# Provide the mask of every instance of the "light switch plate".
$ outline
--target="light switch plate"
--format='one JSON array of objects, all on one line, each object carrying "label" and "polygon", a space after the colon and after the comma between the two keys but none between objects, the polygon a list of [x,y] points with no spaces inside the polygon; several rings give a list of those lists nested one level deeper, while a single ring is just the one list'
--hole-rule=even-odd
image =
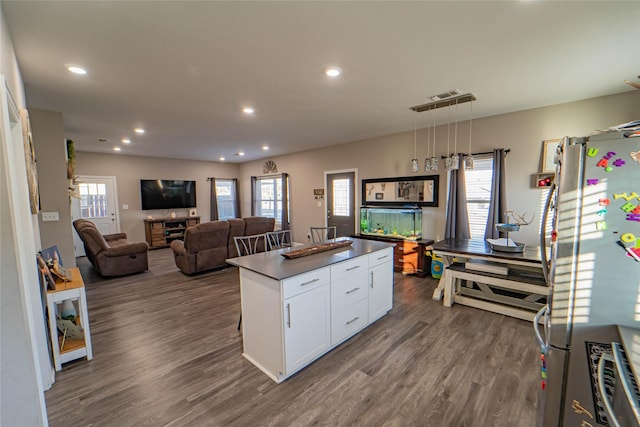
[{"label": "light switch plate", "polygon": [[58,221],[59,219],[59,213],[57,212],[42,212],[42,220],[43,222],[48,221]]}]

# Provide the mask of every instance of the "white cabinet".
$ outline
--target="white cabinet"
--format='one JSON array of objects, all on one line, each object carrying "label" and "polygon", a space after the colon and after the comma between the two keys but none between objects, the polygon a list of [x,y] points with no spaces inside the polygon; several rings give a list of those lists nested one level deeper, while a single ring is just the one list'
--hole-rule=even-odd
[{"label": "white cabinet", "polygon": [[331,343],[333,347],[357,332],[368,324],[368,288],[367,284],[368,272],[368,260],[366,255],[351,260],[343,262],[331,267]]},{"label": "white cabinet", "polygon": [[330,349],[330,292],[329,283],[324,284],[313,289],[284,300],[283,313],[284,323],[285,371],[288,376]]},{"label": "white cabinet", "polygon": [[369,323],[373,322],[386,314],[393,307],[393,250],[391,248],[376,252],[368,255],[369,259],[369,278],[368,305]]},{"label": "white cabinet", "polygon": [[[391,246],[383,249],[365,252],[352,258],[329,262],[322,267],[300,272],[280,280],[247,268],[240,268],[240,277],[243,337],[243,356],[274,380],[279,383],[358,332],[385,314],[392,306],[393,280],[393,250]],[[280,260],[276,261],[267,253],[237,259],[256,257],[265,263],[271,262],[282,266]],[[365,241],[362,245],[372,244]],[[269,270],[263,264],[262,269]]]}]

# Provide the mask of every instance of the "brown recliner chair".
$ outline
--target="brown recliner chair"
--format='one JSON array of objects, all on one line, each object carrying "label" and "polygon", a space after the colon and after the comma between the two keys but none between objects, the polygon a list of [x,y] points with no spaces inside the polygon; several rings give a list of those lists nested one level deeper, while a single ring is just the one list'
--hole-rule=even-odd
[{"label": "brown recliner chair", "polygon": [[84,246],[85,252],[93,267],[103,276],[119,276],[142,272],[148,270],[148,244],[144,242],[131,243],[127,241],[127,237],[126,233],[118,233],[106,235],[102,235],[92,222],[84,219],[80,219],[73,222],[73,226],[81,239]]},{"label": "brown recliner chair", "polygon": [[228,238],[229,234],[229,222],[225,221],[212,221],[189,227],[185,230],[184,241],[179,240],[175,240],[171,242],[170,246],[173,251],[176,264],[179,269],[187,274],[192,274],[197,272],[209,270],[214,268],[226,266]]}]

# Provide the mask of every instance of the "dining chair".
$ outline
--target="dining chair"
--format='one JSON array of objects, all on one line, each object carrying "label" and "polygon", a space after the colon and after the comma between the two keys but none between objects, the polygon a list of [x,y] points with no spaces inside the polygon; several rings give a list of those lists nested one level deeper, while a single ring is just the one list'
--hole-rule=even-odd
[{"label": "dining chair", "polygon": [[291,234],[291,230],[278,230],[280,231],[267,232],[265,236],[266,236],[267,246],[267,250],[273,250],[292,246]]},{"label": "dining chair", "polygon": [[310,227],[311,239],[313,243],[316,243],[329,240],[336,238],[336,226],[331,226],[327,227]]},{"label": "dining chair", "polygon": [[[266,234],[255,234],[257,235],[239,236],[234,237],[234,241],[238,255],[239,256],[245,256],[254,254],[266,248]],[[241,312],[238,324],[238,329],[239,331],[241,326],[242,320],[242,314]]]}]

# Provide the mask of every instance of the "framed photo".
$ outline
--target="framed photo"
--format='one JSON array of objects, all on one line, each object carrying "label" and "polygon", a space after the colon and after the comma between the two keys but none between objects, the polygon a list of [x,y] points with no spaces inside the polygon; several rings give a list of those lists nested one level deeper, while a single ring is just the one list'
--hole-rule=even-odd
[{"label": "framed photo", "polygon": [[53,266],[55,260],[60,266],[64,266],[62,260],[58,247],[55,245],[48,248],[42,249],[40,253],[45,261],[49,267]]},{"label": "framed photo", "polygon": [[384,193],[375,193],[375,200],[383,200],[384,198]]},{"label": "framed photo", "polygon": [[197,210],[196,208],[193,208],[189,209],[189,216],[192,217],[196,217],[197,215]]},{"label": "framed photo", "polygon": [[36,256],[37,258],[38,267],[42,275],[45,279],[47,283],[48,288],[52,290],[56,290],[56,284],[55,279],[52,274],[45,260],[39,252]]},{"label": "framed photo", "polygon": [[543,140],[543,149],[542,168],[541,172],[555,172],[556,168],[556,165],[554,161],[557,152],[557,148],[563,140],[561,139]]},{"label": "framed photo", "polygon": [[37,169],[35,153],[28,112],[25,108],[20,111],[22,126],[23,142],[27,174],[29,197],[31,213],[34,214],[38,214],[40,207],[40,201],[38,185]]}]

